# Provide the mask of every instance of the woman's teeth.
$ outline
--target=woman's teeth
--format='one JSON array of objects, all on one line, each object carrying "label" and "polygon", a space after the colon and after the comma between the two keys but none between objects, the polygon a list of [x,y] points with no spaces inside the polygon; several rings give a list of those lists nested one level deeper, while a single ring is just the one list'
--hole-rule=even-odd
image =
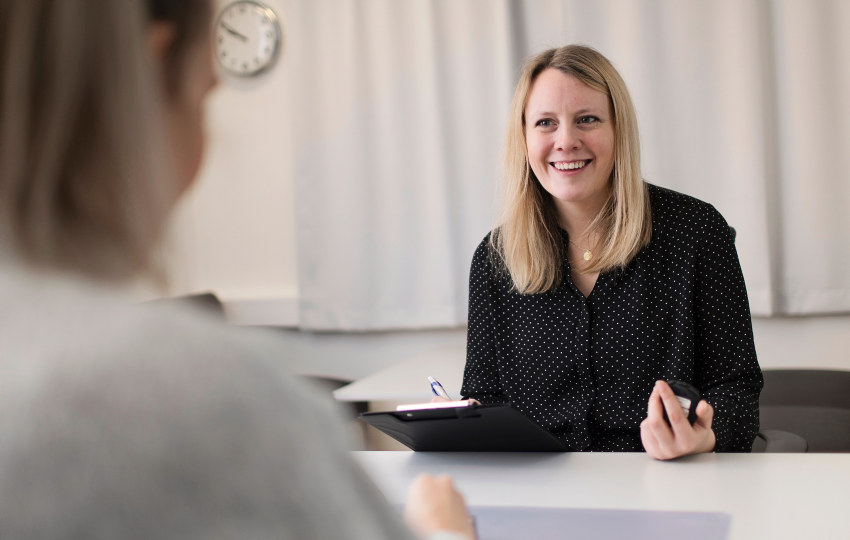
[{"label": "woman's teeth", "polygon": [[566,162],[558,162],[552,163],[556,168],[560,170],[573,170],[583,168],[590,160],[580,160],[582,161]]}]

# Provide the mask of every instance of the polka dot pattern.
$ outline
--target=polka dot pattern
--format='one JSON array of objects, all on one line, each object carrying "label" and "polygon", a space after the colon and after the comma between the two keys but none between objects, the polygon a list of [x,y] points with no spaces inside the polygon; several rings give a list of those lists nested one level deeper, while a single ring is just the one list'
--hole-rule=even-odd
[{"label": "polka dot pattern", "polygon": [[[732,232],[723,217],[709,204],[664,188],[648,185],[653,213],[653,240],[623,269],[600,274],[591,294],[586,299],[571,281],[569,260],[563,260],[563,283],[554,291],[526,296],[511,291],[511,282],[504,269],[495,267],[489,252],[489,234],[475,251],[470,274],[467,355],[462,394],[485,403],[508,402],[577,451],[643,451],[639,430],[655,380],[679,379],[694,384],[715,410],[714,425],[718,451],[749,451],[758,429],[758,398],[763,382],[755,351],[748,300]],[[564,245],[569,240],[562,230]]]}]

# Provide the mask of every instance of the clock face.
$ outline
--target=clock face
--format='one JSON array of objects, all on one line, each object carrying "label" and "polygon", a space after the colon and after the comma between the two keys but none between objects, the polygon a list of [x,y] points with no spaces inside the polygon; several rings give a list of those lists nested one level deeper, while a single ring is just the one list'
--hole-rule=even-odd
[{"label": "clock face", "polygon": [[258,74],[272,65],[277,55],[281,38],[280,26],[276,15],[271,9],[255,1],[243,0],[232,3],[223,9],[215,24],[216,55],[218,62],[229,72],[236,75],[247,76]]}]

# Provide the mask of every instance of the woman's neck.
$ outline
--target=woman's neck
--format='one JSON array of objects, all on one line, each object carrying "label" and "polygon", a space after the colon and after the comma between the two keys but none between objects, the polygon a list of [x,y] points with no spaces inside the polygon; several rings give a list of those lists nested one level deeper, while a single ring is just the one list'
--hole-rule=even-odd
[{"label": "woman's neck", "polygon": [[556,207],[558,214],[559,225],[566,231],[571,239],[579,240],[590,239],[594,233],[588,229],[603,207],[604,202],[596,204],[586,204],[564,203],[556,200]]}]

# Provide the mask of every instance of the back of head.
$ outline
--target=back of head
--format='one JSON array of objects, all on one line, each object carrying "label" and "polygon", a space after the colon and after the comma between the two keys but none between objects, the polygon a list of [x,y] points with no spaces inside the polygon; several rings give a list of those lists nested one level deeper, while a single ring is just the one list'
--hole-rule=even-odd
[{"label": "back of head", "polygon": [[158,82],[146,48],[146,7],[139,1],[85,0],[5,0],[0,6],[0,242],[4,251],[33,266],[78,271],[96,277],[121,278],[147,266],[148,252],[173,198],[163,152],[156,148],[159,104]]}]

